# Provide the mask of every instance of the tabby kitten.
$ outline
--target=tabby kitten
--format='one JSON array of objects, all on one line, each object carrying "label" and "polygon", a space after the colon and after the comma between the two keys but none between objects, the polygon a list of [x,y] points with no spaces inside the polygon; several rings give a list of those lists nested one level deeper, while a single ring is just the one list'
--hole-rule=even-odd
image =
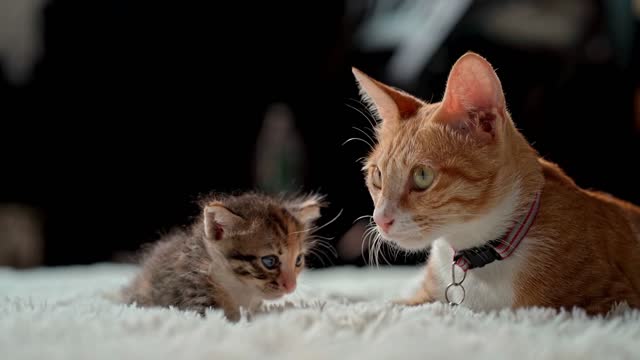
[{"label": "tabby kitten", "polygon": [[640,307],[640,208],[606,194],[582,189],[556,165],[541,159],[515,126],[507,110],[501,84],[491,65],[479,55],[468,52],[456,62],[449,75],[445,93],[441,102],[430,104],[399,90],[383,84],[354,69],[363,97],[382,120],[377,127],[377,144],[366,160],[366,181],[375,206],[373,217],[381,237],[403,248],[413,250],[431,249],[422,286],[415,296],[402,302],[411,305],[434,301],[460,303],[477,310],[539,306],[562,308],[582,307],[590,314],[605,313],[616,303],[625,302],[634,307]]},{"label": "tabby kitten", "polygon": [[201,217],[187,230],[177,231],[167,236],[152,247],[143,262],[141,271],[124,293],[127,301],[142,306],[171,306],[204,314],[207,308],[221,308],[228,319],[235,321],[240,318],[240,309],[255,310],[263,300],[273,300],[295,291],[297,278],[305,263],[304,256],[310,245],[310,234],[313,222],[320,216],[321,198],[314,196],[303,197],[290,200],[276,198],[254,193],[237,196],[216,197],[203,202]]}]

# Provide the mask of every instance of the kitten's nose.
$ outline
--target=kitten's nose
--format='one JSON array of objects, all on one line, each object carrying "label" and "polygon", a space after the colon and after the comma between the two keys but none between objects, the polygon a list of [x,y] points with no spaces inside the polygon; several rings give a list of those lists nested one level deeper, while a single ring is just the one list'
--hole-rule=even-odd
[{"label": "kitten's nose", "polygon": [[377,214],[378,215],[374,215],[374,220],[375,222],[385,233],[389,231],[390,227],[393,225],[395,220],[392,216]]},{"label": "kitten's nose", "polygon": [[296,286],[296,279],[294,275],[292,276],[287,274],[283,274],[281,277],[279,282],[281,287],[285,290],[286,293],[291,293],[295,290]]}]

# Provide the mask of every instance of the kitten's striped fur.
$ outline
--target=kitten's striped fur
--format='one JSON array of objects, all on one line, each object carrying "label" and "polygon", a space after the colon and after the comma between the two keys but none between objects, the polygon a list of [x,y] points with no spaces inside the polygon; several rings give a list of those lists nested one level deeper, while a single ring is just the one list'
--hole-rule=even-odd
[{"label": "kitten's striped fur", "polygon": [[[143,262],[141,272],[125,291],[127,301],[142,306],[172,306],[182,309],[193,310],[203,314],[208,307],[223,309],[229,319],[238,320],[241,307],[251,311],[264,299],[275,299],[295,289],[296,279],[304,266],[304,256],[311,245],[310,234],[314,221],[320,216],[321,198],[313,196],[291,199],[277,198],[249,192],[247,195],[216,197],[205,200],[202,205],[202,214],[189,229],[176,231],[162,239],[151,248]],[[262,257],[272,255],[278,257],[278,265],[270,270],[261,262]]]}]

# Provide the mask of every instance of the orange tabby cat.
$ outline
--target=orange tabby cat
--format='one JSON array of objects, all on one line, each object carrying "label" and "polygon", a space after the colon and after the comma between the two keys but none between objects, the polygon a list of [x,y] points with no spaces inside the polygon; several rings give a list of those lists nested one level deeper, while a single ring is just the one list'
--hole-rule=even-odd
[{"label": "orange tabby cat", "polygon": [[[458,60],[450,72],[442,102],[429,104],[406,93],[383,84],[354,69],[363,97],[381,120],[376,130],[378,143],[367,159],[365,167],[368,188],[375,204],[374,219],[382,238],[410,251],[432,247],[422,287],[414,297],[402,302],[413,305],[434,301],[460,302],[465,289],[464,305],[477,310],[539,306],[562,308],[582,307],[590,314],[607,312],[615,303],[625,302],[634,307],[640,306],[640,208],[609,195],[580,188],[557,166],[541,158],[516,128],[508,112],[500,82],[491,65],[477,54],[467,53]],[[463,286],[452,285],[445,296],[447,286],[455,281]]]}]

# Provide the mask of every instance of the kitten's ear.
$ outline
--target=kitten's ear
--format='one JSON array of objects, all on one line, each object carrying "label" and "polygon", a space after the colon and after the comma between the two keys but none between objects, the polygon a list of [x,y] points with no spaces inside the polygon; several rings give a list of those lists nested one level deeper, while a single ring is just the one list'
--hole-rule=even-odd
[{"label": "kitten's ear", "polygon": [[416,98],[400,90],[391,87],[371,78],[356,68],[351,68],[359,86],[360,94],[363,99],[369,106],[372,113],[377,114],[383,122],[395,122],[413,116],[418,110],[422,106],[422,102]]},{"label": "kitten's ear", "polygon": [[505,99],[500,80],[490,64],[482,57],[469,51],[459,59],[453,66],[448,78],[445,94],[442,103],[439,120],[456,129],[471,133],[484,142],[491,141],[495,136],[496,122],[499,117],[505,115]]},{"label": "kitten's ear", "polygon": [[235,214],[218,201],[207,205],[204,209],[204,229],[206,238],[212,240],[219,240],[223,239],[225,232],[228,232],[243,222],[244,219]]},{"label": "kitten's ear", "polygon": [[311,196],[303,197],[290,202],[287,206],[287,210],[297,219],[301,222],[307,225],[311,224],[321,216],[321,208],[327,206],[322,196],[313,195]]}]

